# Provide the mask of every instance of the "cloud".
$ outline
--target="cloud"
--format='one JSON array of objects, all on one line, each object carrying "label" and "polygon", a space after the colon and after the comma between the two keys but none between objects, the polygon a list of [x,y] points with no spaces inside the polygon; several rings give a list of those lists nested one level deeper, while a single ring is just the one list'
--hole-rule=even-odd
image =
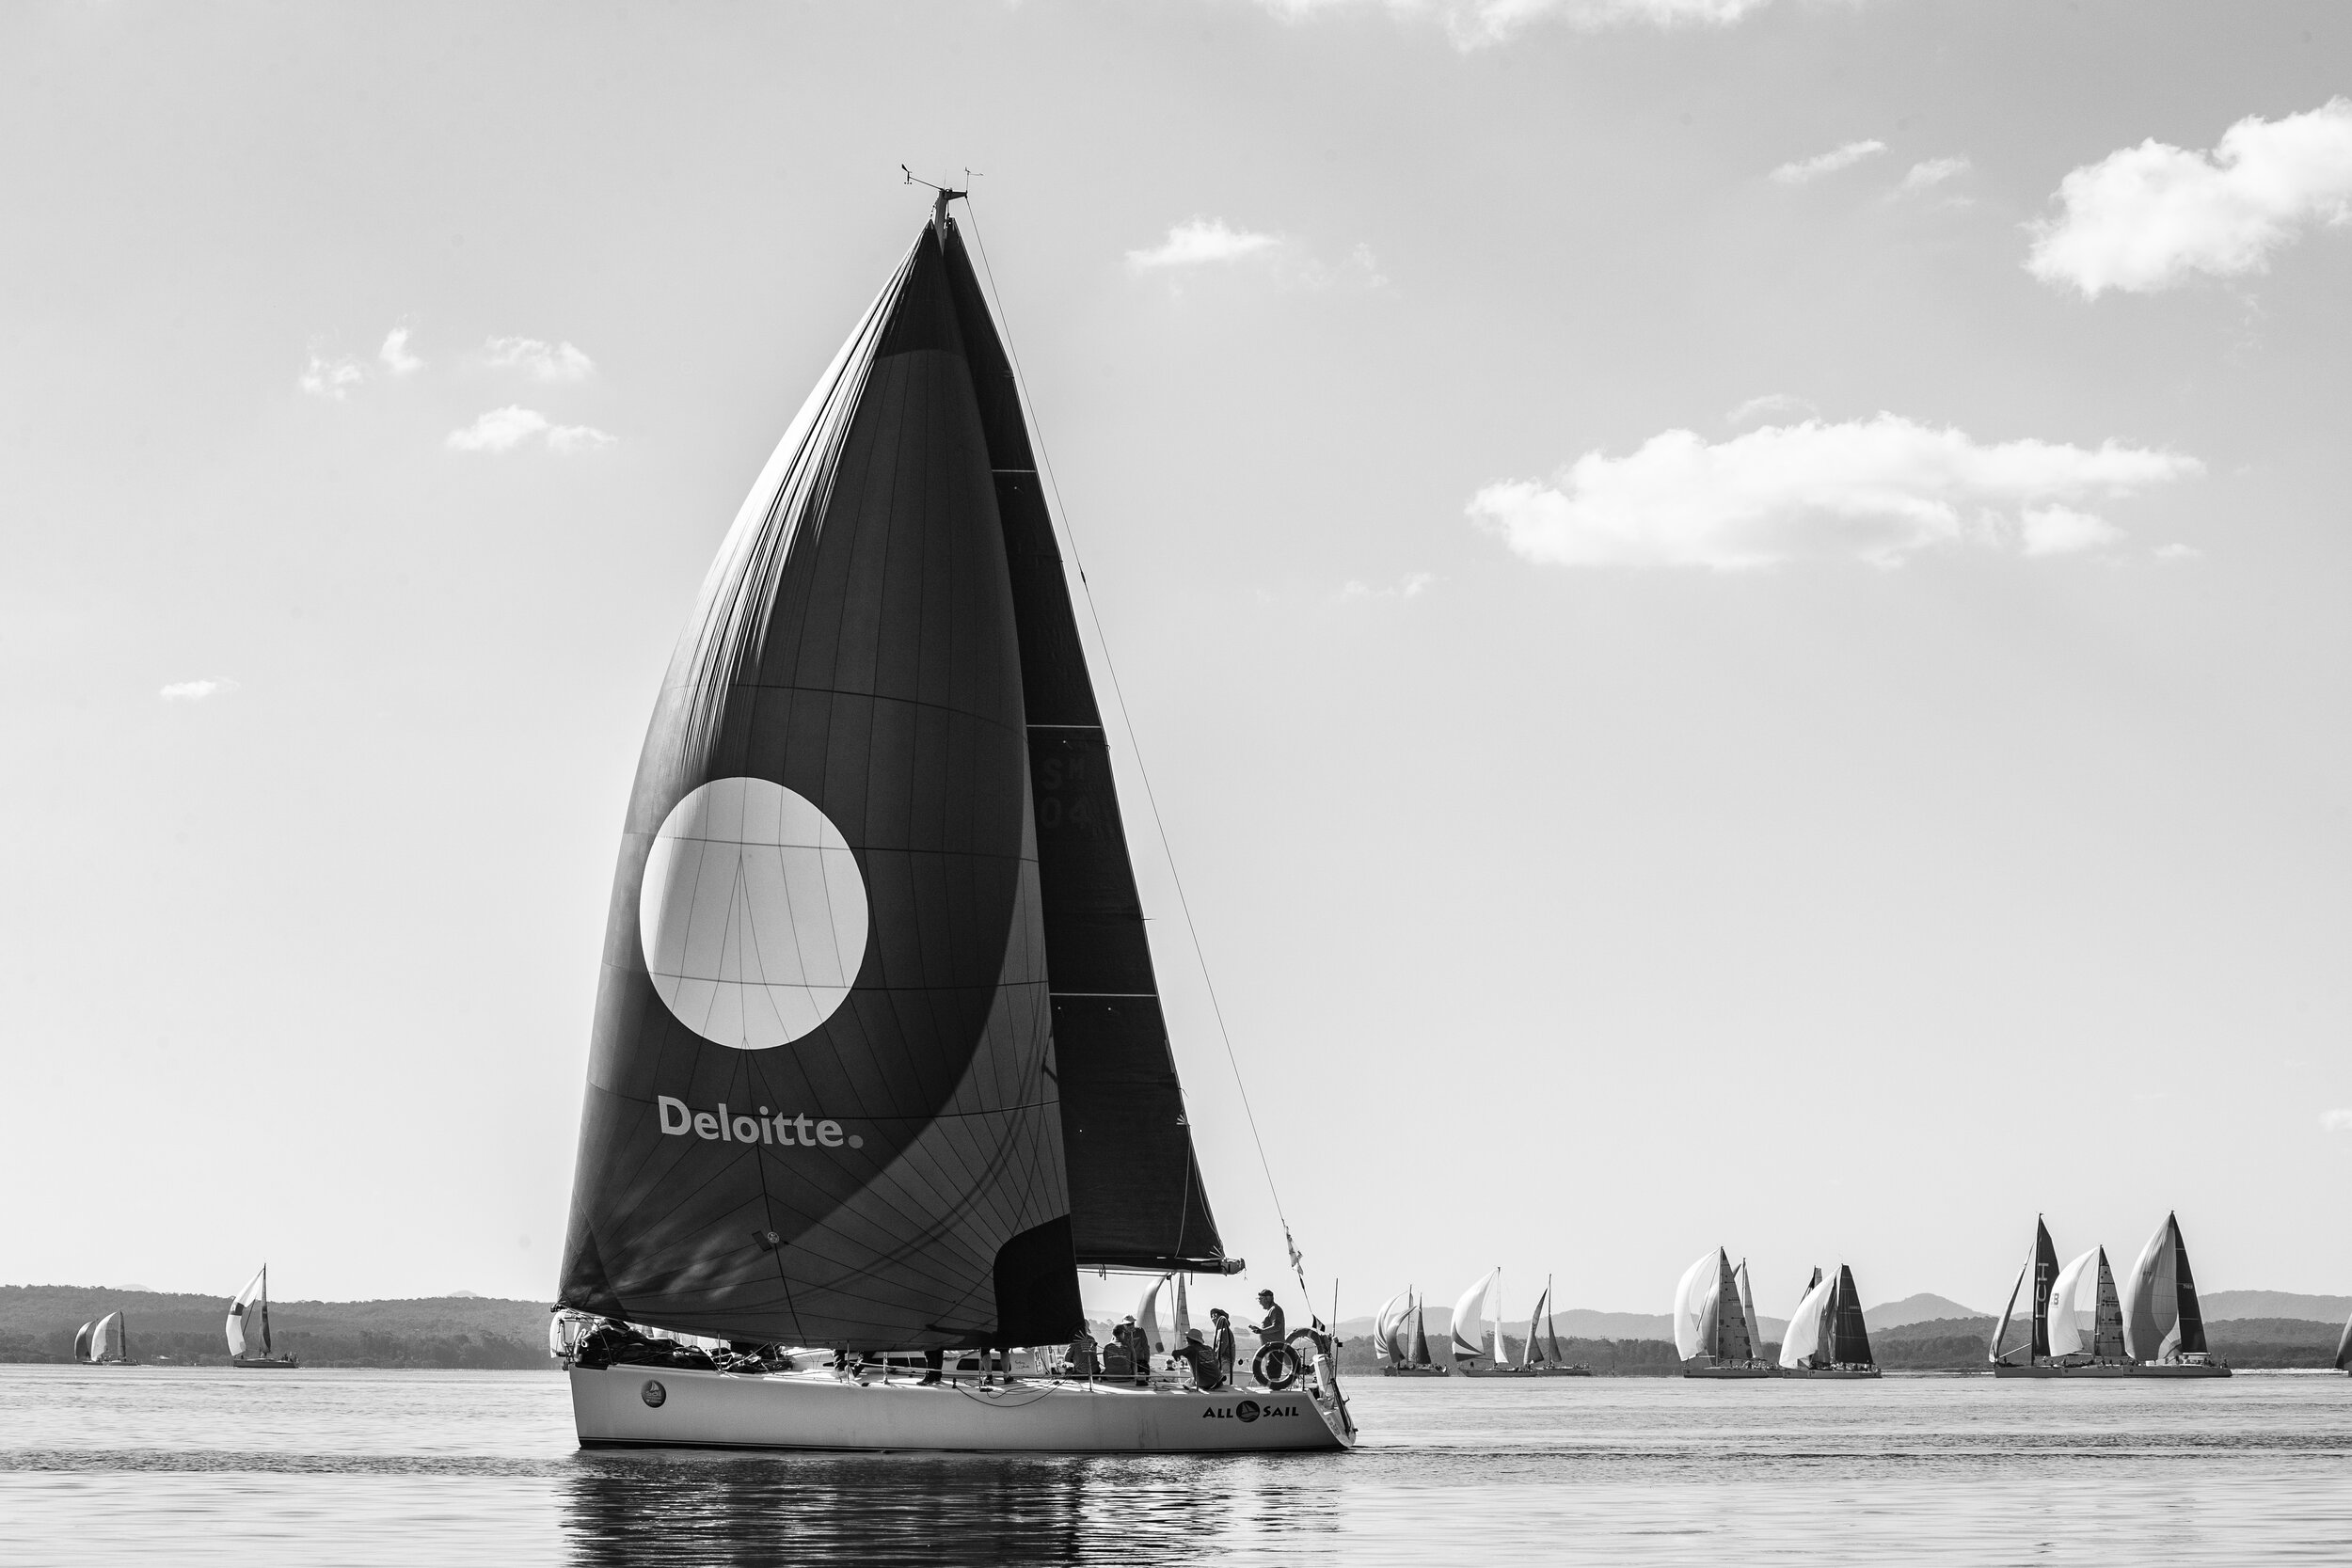
[{"label": "cloud", "polygon": [[1806,159],[1783,164],[1772,170],[1769,178],[1782,184],[1799,185],[1851,166],[1887,150],[1884,142],[1874,139],[1848,142],[1830,151]]},{"label": "cloud", "polygon": [[1392,585],[1375,589],[1363,581],[1351,579],[1343,586],[1339,597],[1343,601],[1377,599],[1410,599],[1418,596],[1438,580],[1435,575],[1427,572],[1414,572],[1406,575]]},{"label": "cloud", "polygon": [[315,343],[310,350],[306,366],[297,382],[298,388],[307,394],[334,401],[343,401],[349,388],[365,379],[366,370],[357,359],[347,356],[328,358]]},{"label": "cloud", "polygon": [[199,702],[237,689],[239,683],[230,679],[208,678],[163,685],[159,691],[160,700],[169,702]]},{"label": "cloud", "polygon": [[391,375],[398,376],[406,375],[423,368],[425,362],[409,349],[410,328],[399,325],[389,332],[379,351],[379,358]]},{"label": "cloud", "polygon": [[493,367],[519,369],[540,382],[558,383],[581,381],[594,373],[595,366],[590,357],[566,341],[552,346],[539,340],[518,337],[494,337],[486,341],[485,352],[486,362]]},{"label": "cloud", "polygon": [[1973,166],[1968,157],[1958,155],[1918,162],[1912,166],[1897,187],[1895,194],[1899,197],[1921,195],[1948,181],[1969,171]]},{"label": "cloud", "polygon": [[1767,426],[1715,444],[1688,430],[1666,430],[1622,458],[1589,451],[1549,482],[1508,481],[1486,485],[1467,505],[1468,515],[1501,533],[1513,551],[1533,562],[1571,566],[1688,566],[1725,571],[1758,568],[1799,558],[1851,558],[1890,566],[1923,549],[1963,542],[2042,556],[2086,548],[2117,536],[2104,519],[2063,504],[2093,497],[2117,498],[2203,472],[2196,458],[2107,442],[2096,449],[2029,439],[1984,444],[1961,432],[1883,413],[1868,420]]},{"label": "cloud", "polygon": [[2176,542],[2163,545],[2155,548],[2153,554],[2157,561],[2169,563],[2201,559],[2204,552],[2191,546]]},{"label": "cloud", "polygon": [[1729,26],[1769,4],[1771,0],[1260,0],[1268,11],[1297,23],[1331,13],[1381,8],[1401,19],[1436,21],[1457,48],[1465,51],[1503,42],[1538,23],[1556,23],[1585,31],[1644,25],[1666,29],[1689,26]]},{"label": "cloud", "polygon": [[1220,218],[1197,218],[1170,227],[1166,243],[1152,248],[1126,252],[1128,266],[1139,271],[1219,264],[1266,254],[1280,247],[1283,243],[1273,235],[1232,229]]},{"label": "cloud", "polygon": [[2045,506],[2022,508],[2019,515],[2021,548],[2027,557],[2071,553],[2115,543],[2123,537],[2121,530],[2099,516],[2054,504]]},{"label": "cloud", "polygon": [[617,438],[594,427],[556,425],[536,410],[512,405],[482,413],[470,425],[450,433],[445,443],[452,451],[504,453],[535,437],[543,437],[547,448],[564,456],[613,445]]},{"label": "cloud", "polygon": [[2338,96],[2317,109],[2270,121],[2249,116],[2229,128],[2212,152],[2186,150],[2150,139],[2067,173],[2054,196],[2061,211],[2036,223],[2026,269],[2045,284],[2073,287],[2091,300],[2108,289],[2145,293],[2181,285],[2197,274],[2224,277],[2266,272],[2271,255],[2315,223],[2340,227],[2352,217],[2352,101]]},{"label": "cloud", "polygon": [[1809,415],[1819,413],[1816,405],[1806,399],[1785,393],[1773,393],[1753,397],[1744,401],[1726,413],[1725,423],[1737,425],[1759,415],[1802,413]]},{"label": "cloud", "polygon": [[1316,289],[1345,283],[1371,290],[1384,289],[1389,283],[1369,245],[1358,243],[1336,267],[1319,261],[1301,243],[1279,235],[1232,228],[1223,219],[1196,217],[1170,227],[1166,240],[1156,246],[1126,252],[1126,261],[1132,272],[1164,274],[1172,280],[1203,268],[1257,267],[1285,285]]},{"label": "cloud", "polygon": [[2338,1108],[2322,1112],[2318,1119],[2321,1128],[2328,1132],[2352,1132],[2352,1108]]}]

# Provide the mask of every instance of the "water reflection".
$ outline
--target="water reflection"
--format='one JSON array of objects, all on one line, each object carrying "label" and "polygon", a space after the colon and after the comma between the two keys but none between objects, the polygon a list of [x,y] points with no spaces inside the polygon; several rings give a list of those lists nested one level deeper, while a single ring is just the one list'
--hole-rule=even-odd
[{"label": "water reflection", "polygon": [[573,1561],[592,1568],[664,1560],[712,1563],[939,1564],[1157,1564],[1252,1557],[1308,1564],[1340,1560],[1331,1464],[1345,1458],[1073,1458],[923,1455],[818,1456],[619,1455],[583,1455],[565,1483],[564,1527]]}]

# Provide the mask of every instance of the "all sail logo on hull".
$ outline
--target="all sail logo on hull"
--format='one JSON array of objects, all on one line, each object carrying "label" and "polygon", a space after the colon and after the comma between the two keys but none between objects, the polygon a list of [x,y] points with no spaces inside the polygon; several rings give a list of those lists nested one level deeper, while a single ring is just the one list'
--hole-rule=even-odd
[{"label": "all sail logo on hull", "polygon": [[1202,1411],[1203,1418],[1232,1418],[1248,1423],[1263,1418],[1296,1418],[1302,1413],[1296,1404],[1262,1404],[1257,1401],[1245,1399],[1231,1408],[1210,1407]]},{"label": "all sail logo on hull", "polygon": [[757,1116],[732,1111],[723,1101],[712,1111],[696,1112],[675,1096],[658,1096],[656,1107],[661,1132],[672,1136],[695,1136],[705,1140],[798,1147],[862,1148],[865,1141],[860,1133],[847,1132],[836,1120],[771,1112],[768,1106],[759,1106]]}]

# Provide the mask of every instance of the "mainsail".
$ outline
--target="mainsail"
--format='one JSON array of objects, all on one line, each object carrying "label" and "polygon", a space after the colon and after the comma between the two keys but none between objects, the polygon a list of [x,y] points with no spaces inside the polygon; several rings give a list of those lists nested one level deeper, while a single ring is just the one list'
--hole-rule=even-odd
[{"label": "mainsail", "polygon": [[2122,1356],[2125,1352],[2121,1307],[2114,1279],[2103,1247],[2095,1247],[2069,1261],[2058,1275],[2050,1298],[2047,1320],[2049,1354],[2053,1358],[2084,1354],[2102,1361]]},{"label": "mainsail", "polygon": [[1472,1284],[1458,1300],[1454,1309],[1450,1331],[1453,1354],[1457,1362],[1487,1354],[1479,1325],[1484,1317],[1489,1290],[1499,1282],[1499,1267]]},{"label": "mainsail", "polygon": [[1735,1274],[1737,1291],[1741,1310],[1742,1328],[1747,1347],[1736,1354],[1734,1359],[1748,1359],[1761,1354],[1762,1343],[1758,1322],[1755,1308],[1746,1261],[1743,1258]]},{"label": "mainsail", "polygon": [[1865,1319],[1850,1267],[1841,1264],[1836,1278],[1829,1317],[1831,1345],[1829,1364],[1845,1367],[1864,1367],[1875,1365]]},{"label": "mainsail", "polygon": [[1156,980],[1103,724],[1010,363],[956,225],[942,221],[946,271],[976,395],[1006,553],[1018,638],[1044,938],[1049,959],[1053,1034],[1075,1256],[1081,1266],[1235,1274],[1242,1264],[1226,1257],[1201,1180]]},{"label": "mainsail", "polygon": [[2136,1361],[2158,1361],[2206,1352],[2207,1346],[2191,1269],[2175,1214],[2169,1213],[2134,1262],[2122,1293],[2124,1310],[2122,1332],[2127,1354]]},{"label": "mainsail", "polygon": [[266,1267],[265,1263],[230,1305],[226,1321],[226,1338],[231,1357],[252,1354],[266,1357],[272,1354],[266,1291]]},{"label": "mainsail", "polygon": [[1836,1284],[1816,1267],[1806,1291],[1792,1314],[1784,1334],[1778,1362],[1783,1369],[1797,1370],[1830,1364],[1834,1349],[1829,1333],[1830,1307]]},{"label": "mainsail", "polygon": [[1433,1364],[1425,1329],[1425,1302],[1417,1296],[1413,1305],[1411,1331],[1405,1356],[1406,1364],[1418,1367],[1426,1367]]},{"label": "mainsail", "polygon": [[[1004,470],[1030,467],[1000,349],[943,204],[836,356],[739,513],[673,658],[633,784],[607,932],[560,1299],[570,1308],[726,1339],[877,1348],[1055,1342],[1080,1322],[1075,1263],[1223,1267],[1176,1104],[1172,1069],[1139,1102],[1124,1171],[1074,1192],[1064,1155],[1065,1112],[1110,1053],[1073,1022],[1055,1041],[1038,798],[1032,784],[1031,643],[1053,635],[1020,620],[1018,577],[1034,597],[1042,505],[1008,518]],[[1052,952],[1054,988],[1088,973],[1089,948]],[[1104,775],[1088,832],[1118,838]],[[1051,664],[1064,683],[1084,674],[1074,641]]]}]

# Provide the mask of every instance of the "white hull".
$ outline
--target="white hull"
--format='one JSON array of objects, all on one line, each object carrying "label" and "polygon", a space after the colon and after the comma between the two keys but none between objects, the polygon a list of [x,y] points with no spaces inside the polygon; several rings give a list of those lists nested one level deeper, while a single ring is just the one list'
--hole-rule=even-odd
[{"label": "white hull", "polygon": [[2000,1363],[1992,1367],[1995,1378],[2208,1378],[2232,1376],[2231,1369],[2220,1363],[2148,1363],[2138,1364],[2111,1362],[2068,1365],[2046,1363],[2028,1365]]},{"label": "white hull", "polygon": [[968,1377],[928,1388],[913,1378],[845,1380],[829,1371],[754,1376],[655,1367],[623,1365],[568,1370],[580,1445],[831,1449],[1088,1452],[1239,1452],[1346,1449],[1355,1438],[1341,1402],[1302,1384],[1279,1393],[1247,1387],[1206,1394],[1188,1388],[1041,1381],[983,1387]]}]

